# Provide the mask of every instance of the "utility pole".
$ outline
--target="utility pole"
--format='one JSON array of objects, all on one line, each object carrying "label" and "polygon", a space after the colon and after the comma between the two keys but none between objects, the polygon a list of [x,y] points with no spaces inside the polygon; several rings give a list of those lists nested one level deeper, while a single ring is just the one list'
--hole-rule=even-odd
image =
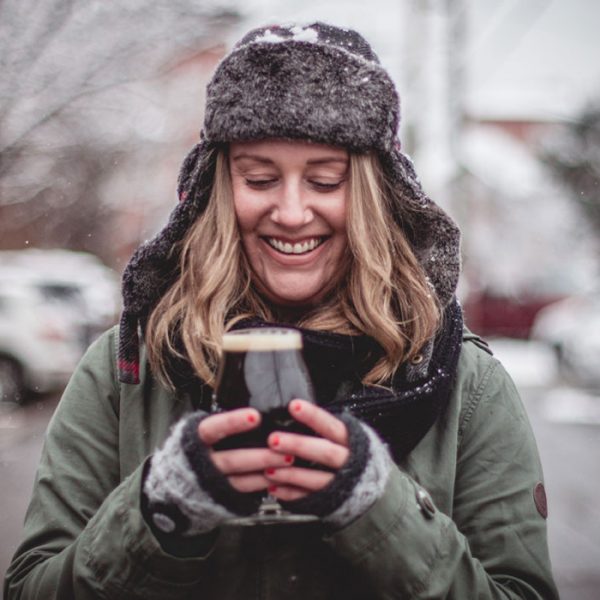
[{"label": "utility pole", "polygon": [[458,209],[454,189],[461,171],[460,148],[460,139],[463,122],[465,25],[467,0],[404,0],[404,23],[405,55],[407,60],[404,85],[404,99],[405,129],[408,151],[413,157],[426,189],[433,198],[451,212]]}]

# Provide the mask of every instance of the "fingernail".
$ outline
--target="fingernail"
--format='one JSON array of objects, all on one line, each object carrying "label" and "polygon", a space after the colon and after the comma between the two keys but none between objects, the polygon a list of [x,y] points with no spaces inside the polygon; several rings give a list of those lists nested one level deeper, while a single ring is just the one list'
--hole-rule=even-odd
[{"label": "fingernail", "polygon": [[275,485],[272,485],[268,486],[268,492],[272,494],[276,492],[277,490],[277,486]]},{"label": "fingernail", "polygon": [[293,402],[292,405],[292,410],[297,413],[301,411],[302,409],[302,403],[300,402]]},{"label": "fingernail", "polygon": [[266,474],[269,475],[274,475],[275,473],[275,469],[273,468],[270,468],[266,469]]},{"label": "fingernail", "polygon": [[271,445],[274,446],[278,446],[280,442],[279,436],[277,435],[273,435],[271,438]]},{"label": "fingernail", "polygon": [[290,464],[294,461],[294,457],[290,455],[286,455],[284,458],[285,462],[289,464]]},{"label": "fingernail", "polygon": [[256,423],[257,420],[256,415],[252,414],[248,414],[246,418],[247,422],[252,424]]}]

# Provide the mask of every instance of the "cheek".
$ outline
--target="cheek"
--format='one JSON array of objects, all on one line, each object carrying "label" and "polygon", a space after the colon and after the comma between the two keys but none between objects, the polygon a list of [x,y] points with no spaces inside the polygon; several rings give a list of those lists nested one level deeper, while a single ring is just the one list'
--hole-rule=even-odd
[{"label": "cheek", "polygon": [[345,235],[347,227],[346,223],[347,215],[347,203],[345,199],[342,199],[330,208],[326,217],[331,227],[337,232]]},{"label": "cheek", "polygon": [[252,229],[253,226],[258,219],[258,212],[256,208],[256,204],[249,198],[234,187],[233,193],[234,207],[237,222],[241,232],[246,232]]},{"label": "cheek", "polygon": [[238,196],[237,201],[234,197],[234,208],[240,240],[245,253],[251,264],[256,267],[255,261],[259,258],[259,240],[257,236],[257,229],[261,216],[261,211],[257,209],[256,204],[247,198]]}]

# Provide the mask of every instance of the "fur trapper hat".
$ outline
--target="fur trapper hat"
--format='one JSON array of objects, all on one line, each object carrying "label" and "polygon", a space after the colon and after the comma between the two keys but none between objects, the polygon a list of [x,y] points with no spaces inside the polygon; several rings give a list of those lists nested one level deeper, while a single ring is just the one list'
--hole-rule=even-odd
[{"label": "fur trapper hat", "polygon": [[124,308],[121,320],[118,364],[120,381],[137,384],[139,377],[139,336],[143,336],[147,318],[160,299],[174,282],[179,272],[179,256],[172,250],[206,207],[211,191],[215,165],[215,149],[228,142],[271,138],[300,139],[342,147],[355,152],[375,151],[391,184],[401,191],[403,206],[397,206],[396,214],[442,305],[448,304],[454,295],[460,269],[459,230],[450,217],[424,194],[409,158],[401,152],[398,138],[399,98],[392,80],[367,42],[357,32],[320,23],[305,26],[273,26],[256,29],[247,34],[220,63],[208,85],[204,125],[199,142],[185,159],[180,172],[178,190],[180,201],[173,211],[166,227],[155,237],[138,248],[126,268],[123,277]]}]

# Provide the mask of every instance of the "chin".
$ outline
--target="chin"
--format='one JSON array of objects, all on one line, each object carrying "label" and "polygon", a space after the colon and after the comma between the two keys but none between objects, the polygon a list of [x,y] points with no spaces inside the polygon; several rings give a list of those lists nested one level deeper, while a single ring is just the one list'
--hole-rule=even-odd
[{"label": "chin", "polygon": [[[263,292],[268,299],[275,304],[282,307],[299,308],[303,307],[310,308],[316,305],[326,294],[326,290],[322,288],[311,290],[307,290],[306,286],[302,287],[297,286],[293,289],[286,290],[282,285],[277,288],[273,287],[263,288]],[[277,289],[277,294],[273,291]]]},{"label": "chin", "polygon": [[271,302],[279,307],[300,308],[305,307],[309,309],[315,306],[327,296],[334,286],[335,274],[322,274],[318,277],[298,277],[297,273],[292,277],[277,277],[261,279],[256,278],[257,290]]}]

